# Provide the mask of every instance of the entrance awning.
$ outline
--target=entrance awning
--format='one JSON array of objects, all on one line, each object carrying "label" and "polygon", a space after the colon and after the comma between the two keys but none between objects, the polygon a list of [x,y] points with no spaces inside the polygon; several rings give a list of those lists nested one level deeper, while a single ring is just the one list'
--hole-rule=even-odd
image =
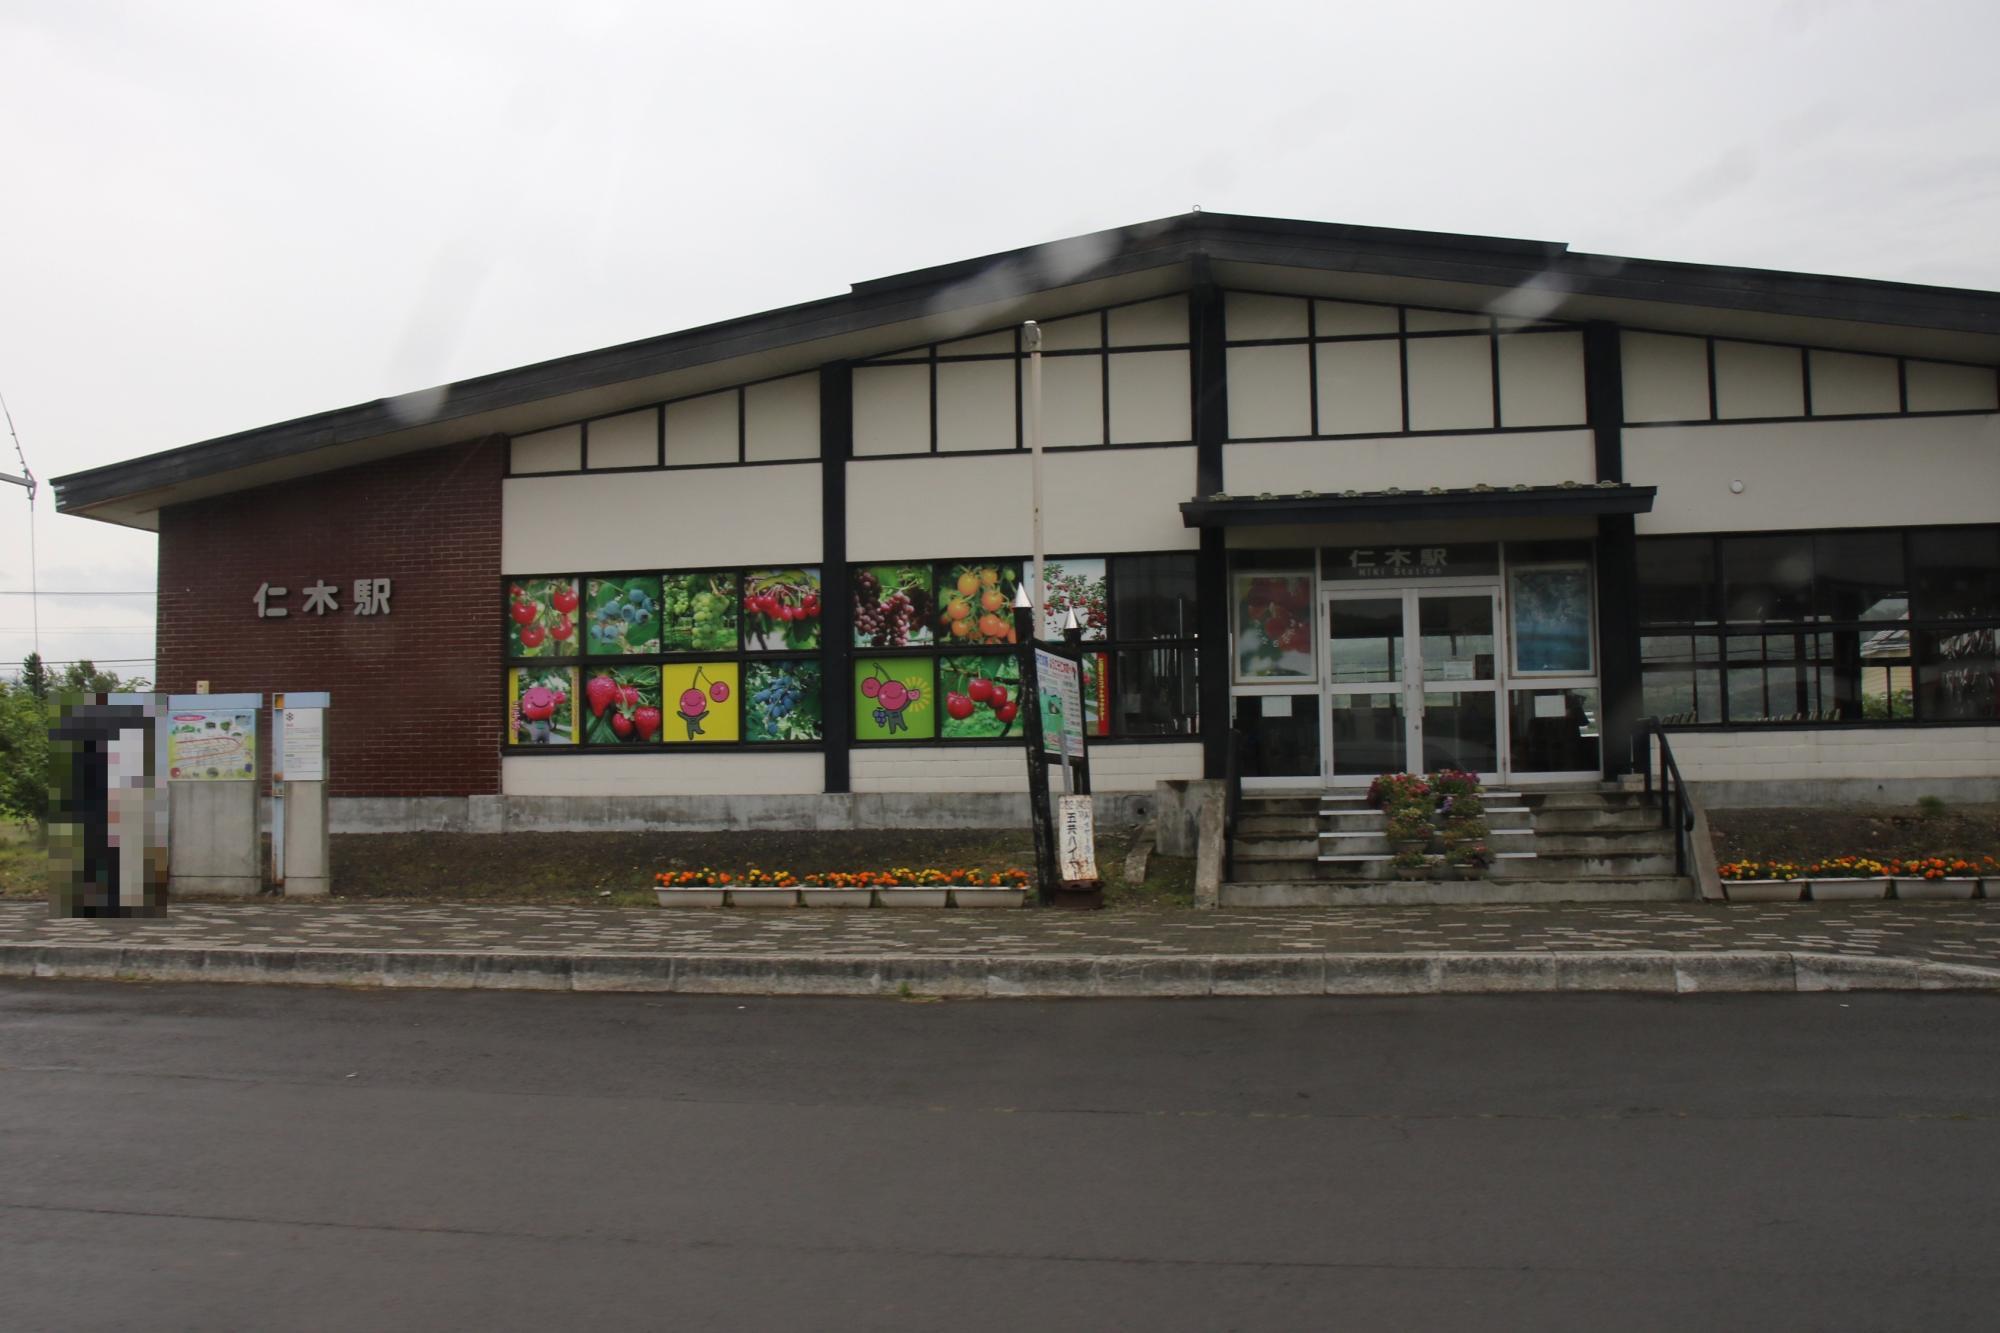
[{"label": "entrance awning", "polygon": [[1239,496],[1221,493],[1181,503],[1184,525],[1191,528],[1453,519],[1615,515],[1651,512],[1657,487],[1608,482],[1568,482],[1546,486],[1403,489]]}]

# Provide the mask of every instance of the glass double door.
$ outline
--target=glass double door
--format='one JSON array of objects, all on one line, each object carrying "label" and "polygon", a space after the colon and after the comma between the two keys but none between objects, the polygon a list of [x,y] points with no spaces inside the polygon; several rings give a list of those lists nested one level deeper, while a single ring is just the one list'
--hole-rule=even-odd
[{"label": "glass double door", "polygon": [[1457,767],[1497,778],[1501,767],[1497,587],[1331,593],[1327,606],[1326,698],[1329,715],[1324,735],[1330,738],[1330,776],[1335,782],[1367,780],[1380,773]]}]

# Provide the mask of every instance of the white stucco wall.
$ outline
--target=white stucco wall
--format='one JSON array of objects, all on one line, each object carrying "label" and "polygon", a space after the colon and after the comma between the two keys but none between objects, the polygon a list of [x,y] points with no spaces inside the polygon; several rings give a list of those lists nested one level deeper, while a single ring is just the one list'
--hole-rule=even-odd
[{"label": "white stucco wall", "polygon": [[1809,781],[1989,778],[2000,776],[2000,725],[1898,729],[1863,728],[1817,731],[1688,732],[1671,735],[1672,752],[1683,777],[1690,782]]},{"label": "white stucco wall", "polygon": [[508,479],[502,486],[502,570],[509,574],[747,564],[812,563],[820,558],[820,466],[817,462],[753,467]]},{"label": "white stucco wall", "polygon": [[[908,458],[851,463],[848,476],[848,543],[850,560],[865,561],[1026,554],[1032,547],[1030,458],[1019,453],[1002,456]],[[1194,449],[1183,446],[1151,449],[1058,452],[1045,455],[1045,541],[1050,552],[1132,551],[1194,549],[1199,535],[1181,524],[1178,505],[1194,496]]]},{"label": "white stucco wall", "polygon": [[[1027,790],[1026,759],[1017,747],[961,749],[940,745],[923,747],[857,746],[850,751],[850,784],[854,792],[1014,792]],[[1093,791],[1104,793],[1149,791],[1160,780],[1200,778],[1203,768],[1199,743],[1124,744],[1108,742],[1090,745]],[[1051,769],[1052,781],[1060,783],[1059,770]]]},{"label": "white stucco wall", "polygon": [[[2000,498],[2000,415],[1846,421],[1829,420],[1741,425],[1662,426],[1624,431],[1624,461],[1628,481],[1660,487],[1654,511],[1637,517],[1641,534],[1705,531],[1981,523],[1994,522]],[[1736,479],[1745,483],[1740,495],[1729,490]]]},{"label": "white stucco wall", "polygon": [[1594,443],[1588,431],[1576,430],[1473,435],[1231,443],[1224,447],[1225,490],[1232,495],[1378,489],[1390,488],[1421,489],[1434,485],[1462,487],[1484,482],[1494,485],[1553,484],[1566,480],[1589,481],[1595,478]]},{"label": "white stucco wall", "polygon": [[622,755],[599,754],[503,756],[501,794],[511,796],[566,796],[589,795],[644,796],[711,796],[721,794],[797,794],[822,792],[825,761],[820,753],[791,752],[768,754],[740,751],[717,751]]}]

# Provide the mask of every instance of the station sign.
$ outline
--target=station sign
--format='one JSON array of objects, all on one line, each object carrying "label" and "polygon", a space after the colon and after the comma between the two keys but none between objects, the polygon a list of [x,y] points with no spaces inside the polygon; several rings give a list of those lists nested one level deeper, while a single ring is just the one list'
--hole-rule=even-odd
[{"label": "station sign", "polygon": [[1387,542],[1364,545],[1329,547],[1322,550],[1322,578],[1329,582],[1496,576],[1499,570],[1499,543],[1461,543]]}]

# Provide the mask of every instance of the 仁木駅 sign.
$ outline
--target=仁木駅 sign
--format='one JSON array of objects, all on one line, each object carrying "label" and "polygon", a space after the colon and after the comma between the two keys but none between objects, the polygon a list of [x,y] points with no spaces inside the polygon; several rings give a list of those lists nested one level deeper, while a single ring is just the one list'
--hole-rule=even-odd
[{"label": "\u4ec1\u6728\u99c5 sign", "polygon": [[1348,581],[1490,576],[1498,573],[1499,555],[1497,543],[1380,543],[1362,546],[1327,547],[1322,554],[1322,577],[1328,581]]}]

